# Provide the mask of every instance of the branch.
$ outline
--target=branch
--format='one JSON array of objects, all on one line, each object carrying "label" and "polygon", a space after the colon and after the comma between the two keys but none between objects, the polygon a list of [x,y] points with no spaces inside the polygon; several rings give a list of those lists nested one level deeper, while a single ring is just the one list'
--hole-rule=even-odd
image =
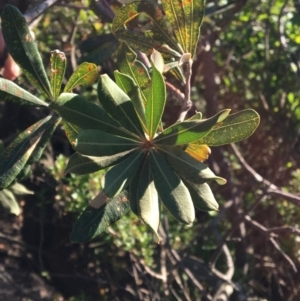
[{"label": "branch", "polygon": [[58,1],[59,0],[47,0],[43,2],[32,7],[26,11],[25,15],[24,15],[27,22],[27,23],[31,23],[47,9]]},{"label": "branch", "polygon": [[273,246],[278,250],[291,266],[295,273],[297,270],[296,266],[293,261],[281,248],[279,244],[275,241],[273,233],[270,233],[270,229],[268,229],[256,221],[252,220],[250,216],[248,215],[246,216],[245,217],[246,221],[247,221],[254,226],[259,230],[265,234],[268,234],[268,237]]},{"label": "branch", "polygon": [[278,195],[287,199],[295,205],[300,206],[300,196],[284,191],[269,181],[264,178],[253,169],[246,161],[238,149],[235,144],[231,144],[231,147],[234,153],[239,160],[240,162],[247,171],[253,176],[256,181],[261,183],[265,185],[267,189],[266,193],[271,193],[277,195]]}]

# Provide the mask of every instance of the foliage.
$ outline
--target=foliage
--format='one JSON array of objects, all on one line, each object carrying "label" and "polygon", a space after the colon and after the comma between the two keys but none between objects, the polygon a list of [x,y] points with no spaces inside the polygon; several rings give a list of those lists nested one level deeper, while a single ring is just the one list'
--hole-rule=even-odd
[{"label": "foliage", "polygon": [[[184,151],[189,144],[218,145],[240,140],[250,136],[259,124],[259,116],[254,110],[246,110],[228,117],[230,110],[224,110],[209,119],[200,119],[198,115],[188,120],[180,120],[175,124],[164,129],[161,121],[166,101],[166,85],[162,73],[165,69],[163,57],[157,50],[151,53],[151,69],[147,70],[143,63],[137,60],[135,52],[123,44],[123,51],[120,58],[120,72],[115,71],[116,83],[106,75],[101,75],[98,85],[98,96],[101,106],[89,102],[83,97],[71,92],[79,85],[90,85],[97,79],[97,67],[90,63],[82,63],[72,75],[61,93],[66,65],[65,54],[57,50],[51,52],[51,75],[48,81],[39,52],[23,17],[15,7],[6,6],[2,15],[2,24],[3,34],[9,51],[21,67],[28,80],[47,96],[46,101],[41,100],[7,80],[1,79],[1,93],[7,101],[16,101],[21,104],[44,107],[50,110],[51,114],[27,129],[12,142],[2,154],[0,183],[3,190],[15,180],[23,177],[23,170],[33,163],[38,161],[53,132],[61,121],[64,125],[67,136],[76,152],[70,159],[67,170],[79,174],[86,174],[110,167],[101,180],[102,190],[85,210],[78,221],[71,235],[73,241],[86,241],[96,236],[128,212],[129,208],[145,222],[159,238],[158,231],[160,211],[160,201],[178,221],[188,224],[193,223],[195,216],[194,205],[203,210],[217,210],[218,206],[210,189],[206,182],[214,179],[221,184],[225,184],[225,180],[217,176],[207,167]],[[130,45],[149,52],[154,45],[168,58],[173,57],[179,65],[186,64],[188,69],[191,65],[203,15],[203,1],[186,4],[181,9],[179,4],[164,7],[174,31],[174,38],[159,7],[153,1],[135,1],[121,8],[114,19],[112,30],[119,40],[125,41]],[[143,12],[150,17],[154,25],[152,33],[153,42],[145,44],[145,40],[150,41],[148,31],[146,36],[129,31],[124,26],[132,19]],[[147,84],[135,79],[139,77],[141,72]],[[177,21],[183,18],[190,21],[183,23]],[[188,92],[185,96],[188,105],[190,96]]]},{"label": "foliage", "polygon": [[[172,56],[167,46],[167,51],[159,50],[163,57],[163,61],[153,54],[155,66],[163,75],[166,86],[166,102],[158,132],[184,120],[200,119],[215,115],[219,111],[230,108],[234,111],[223,122],[222,126],[244,108],[254,108],[261,115],[261,124],[256,134],[234,146],[216,146],[191,143],[181,150],[200,161],[209,159],[206,163],[214,173],[227,179],[227,184],[219,187],[215,180],[208,183],[219,206],[219,211],[195,211],[195,221],[191,226],[179,223],[165,210],[161,210],[159,232],[161,244],[154,244],[145,224],[135,215],[129,212],[99,236],[84,244],[68,244],[68,240],[75,218],[99,191],[101,177],[107,169],[100,170],[99,176],[95,173],[76,175],[76,168],[65,173],[66,161],[73,152],[62,129],[69,129],[67,122],[57,127],[40,162],[31,164],[32,174],[24,183],[36,194],[22,199],[22,215],[18,218],[5,214],[1,221],[0,241],[2,258],[12,260],[4,251],[18,250],[16,243],[5,239],[5,234],[17,239],[16,230],[22,220],[20,246],[24,245],[26,261],[40,271],[47,269],[47,277],[67,300],[71,295],[93,300],[150,300],[211,300],[221,298],[224,291],[228,293],[227,300],[244,299],[299,300],[299,262],[299,177],[297,171],[299,167],[299,66],[298,58],[299,6],[296,1],[269,0],[265,1],[217,1],[207,0],[200,39],[195,50],[190,81],[192,108],[185,114],[189,56]],[[82,0],[69,3],[59,1],[45,13],[34,29],[44,65],[48,66],[50,51],[56,48],[64,51],[68,62],[62,87],[77,67],[76,62],[94,62],[102,74],[106,72],[129,97],[139,115],[143,114],[152,77],[151,57],[145,57],[134,45],[119,41],[111,31],[113,18],[125,0]],[[32,123],[45,117],[52,108],[21,106],[11,102],[5,102],[0,99],[0,136],[6,145]],[[126,23],[124,36],[134,33],[153,37],[154,23],[143,11]],[[99,107],[96,83],[88,87],[78,87],[73,91]],[[46,102],[48,97],[40,94],[31,83],[21,76],[16,82],[25,90]],[[56,162],[52,171],[55,183],[41,164],[52,165],[55,158]],[[22,298],[39,299],[32,297],[24,288]],[[155,1],[163,14],[167,18],[160,1]],[[102,157],[92,159],[102,163]],[[144,50],[151,55],[153,48]],[[98,163],[89,166],[97,169]],[[14,299],[4,295],[3,299]],[[196,186],[205,187],[207,183]],[[196,198],[192,195],[194,206]]]}]

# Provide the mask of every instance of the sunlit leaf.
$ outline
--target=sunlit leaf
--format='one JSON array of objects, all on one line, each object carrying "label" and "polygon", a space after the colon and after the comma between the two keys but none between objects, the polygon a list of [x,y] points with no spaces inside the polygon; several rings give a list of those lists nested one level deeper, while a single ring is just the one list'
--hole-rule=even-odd
[{"label": "sunlit leaf", "polygon": [[107,230],[107,228],[124,216],[130,209],[126,191],[123,192],[111,199],[108,198],[101,192],[82,213],[76,223],[71,234],[71,241],[79,243],[88,241],[92,239]]},{"label": "sunlit leaf", "polygon": [[205,4],[205,0],[170,0],[166,1],[162,1],[163,8],[174,30],[177,39],[183,48],[185,52],[190,53],[194,56],[195,50],[199,37],[199,32],[202,21],[203,20]]},{"label": "sunlit leaf", "polygon": [[146,104],[146,95],[148,92],[151,82],[147,67],[141,62],[137,60],[137,56],[135,52],[124,43],[122,43],[119,49],[118,54],[118,62],[119,70],[124,74],[130,76],[139,88],[144,104]]},{"label": "sunlit leaf", "polygon": [[81,64],[80,64],[71,76],[68,81],[64,89],[64,92],[70,92],[74,89],[80,85],[89,86],[96,82],[98,75],[98,69],[96,65],[92,63],[85,62]]},{"label": "sunlit leaf", "polygon": [[139,152],[134,152],[128,157],[121,162],[110,168],[106,174],[102,177],[101,182],[102,187],[104,192],[108,197],[112,197],[116,195],[121,191],[126,188],[126,187],[135,175],[141,164],[144,157],[144,151],[137,151]]},{"label": "sunlit leaf", "polygon": [[59,51],[60,50],[53,50],[55,51],[51,51],[51,57],[50,59],[51,65],[50,82],[53,93],[54,99],[57,99],[60,94],[61,90],[61,88],[64,77],[66,66],[66,57],[64,53]]},{"label": "sunlit leaf", "polygon": [[7,80],[3,78],[0,78],[0,96],[1,100],[6,101],[11,101],[22,105],[37,106],[35,107],[42,106],[47,106],[49,105],[45,102],[41,100],[29,92],[23,89],[11,81]]},{"label": "sunlit leaf", "polygon": [[150,158],[151,168],[156,189],[161,200],[164,205],[174,218],[184,223],[189,224],[194,221],[195,215],[194,206],[190,194],[188,190],[179,177],[159,154],[155,151],[150,151]]},{"label": "sunlit leaf", "polygon": [[77,142],[75,146],[75,150],[81,154],[89,156],[110,156],[115,154],[133,149],[138,147],[140,143],[136,140],[114,135],[98,130],[83,130],[78,135]]},{"label": "sunlit leaf", "polygon": [[150,168],[149,159],[147,158],[144,163],[143,168],[139,174],[140,180],[139,178],[139,183],[137,189],[137,201],[138,199],[137,206],[139,216],[145,224],[149,226],[155,234],[159,240],[158,230],[160,218],[160,212],[158,195],[157,191],[155,187]]},{"label": "sunlit leaf", "polygon": [[235,142],[237,142],[246,138],[253,134],[260,122],[260,117],[257,112],[251,109],[248,109],[232,114],[227,117],[224,121],[220,122],[213,127],[209,134],[200,140],[194,143],[201,144],[206,144],[210,146],[217,146]]},{"label": "sunlit leaf", "polygon": [[184,182],[187,187],[188,188],[192,198],[194,205],[197,209],[205,211],[218,210],[219,206],[216,200],[210,187],[207,183],[201,184],[194,184],[186,181]]},{"label": "sunlit leaf", "polygon": [[120,30],[124,29],[124,25],[139,15],[139,14],[144,13],[151,19],[152,27],[151,29],[155,40],[162,41],[171,47],[179,51],[180,50],[177,43],[172,34],[167,23],[166,22],[162,12],[158,5],[154,1],[146,0],[141,1],[134,1],[120,8],[117,13],[113,21],[112,28],[112,32],[116,34]]},{"label": "sunlit leaf", "polygon": [[166,145],[179,145],[188,144],[201,139],[209,133],[213,127],[215,125],[219,122],[223,121],[228,115],[230,111],[228,109],[220,112],[212,117],[208,119],[196,120],[190,120],[177,123],[164,130],[155,140],[156,143]]},{"label": "sunlit leaf", "polygon": [[130,132],[125,129],[120,128],[119,124],[108,115],[103,109],[96,105],[92,103],[87,101],[85,98],[73,93],[62,93],[59,97],[55,102],[50,104],[51,108],[58,112],[59,115],[66,121],[73,124],[82,129],[97,129],[115,134],[126,136],[133,136]]},{"label": "sunlit leaf", "polygon": [[42,60],[24,17],[16,7],[10,5],[6,5],[1,16],[2,21],[1,23],[3,35],[5,40],[7,49],[13,58],[18,64],[33,86],[40,88],[51,100],[53,98],[51,86],[44,68]]},{"label": "sunlit leaf", "polygon": [[48,122],[51,118],[51,116],[48,116],[28,128],[20,134],[17,138],[12,141],[9,145],[0,155],[0,190],[5,188],[9,186],[14,180],[25,166],[30,157],[33,153],[41,138],[45,130],[48,126]]},{"label": "sunlit leaf", "polygon": [[18,183],[15,183],[9,187],[9,190],[13,192],[16,195],[33,195],[34,193],[34,192],[28,189],[23,185],[17,182]]},{"label": "sunlit leaf", "polygon": [[61,119],[58,115],[54,113],[55,114],[51,114],[49,120],[45,123],[44,128],[45,128],[41,138],[37,144],[33,152],[28,160],[28,164],[30,164],[38,162],[41,157],[53,134],[59,124],[61,120]]},{"label": "sunlit leaf", "polygon": [[147,95],[146,94],[147,100],[145,111],[146,119],[147,124],[148,134],[151,139],[155,136],[157,129],[161,121],[162,115],[164,110],[166,99],[166,89],[164,79],[162,75],[156,68],[152,62],[152,77],[151,86]]},{"label": "sunlit leaf", "polygon": [[153,37],[144,35],[144,34],[138,32],[134,32],[129,30],[120,30],[115,34],[119,41],[124,42],[126,42],[131,48],[136,49],[143,52],[147,54],[151,54],[152,50],[155,49],[165,55],[180,58],[181,54],[172,48],[171,48],[163,42],[155,40]]},{"label": "sunlit leaf", "polygon": [[117,85],[129,96],[131,100],[138,117],[141,124],[145,132],[146,132],[146,124],[145,109],[142,98],[141,91],[134,81],[131,77],[125,74],[115,71],[114,73]]},{"label": "sunlit leaf", "polygon": [[108,114],[118,122],[122,126],[131,132],[139,136],[143,136],[143,130],[140,123],[137,115],[133,105],[128,95],[124,93],[124,91],[106,74],[101,76],[98,86],[98,97],[101,104]]},{"label": "sunlit leaf", "polygon": [[126,151],[124,152],[115,154],[111,156],[103,156],[99,157],[85,156],[78,153],[73,154],[69,159],[65,173],[72,173],[76,174],[81,175],[92,173],[102,169],[118,163],[127,158],[131,151]]},{"label": "sunlit leaf", "polygon": [[18,203],[14,195],[10,190],[6,189],[5,189],[1,191],[0,192],[0,205],[1,205],[7,210],[11,213],[17,216],[20,214],[20,208]]},{"label": "sunlit leaf", "polygon": [[77,136],[78,134],[81,130],[81,128],[73,124],[66,121],[67,120],[62,120],[63,128],[67,137],[69,141],[73,148],[76,144]]},{"label": "sunlit leaf", "polygon": [[188,154],[184,151],[179,148],[173,147],[162,147],[160,149],[165,156],[166,154],[166,159],[169,165],[183,178],[193,183],[202,184],[209,181],[213,180],[217,181],[218,184],[222,185],[226,183],[226,180],[222,178],[217,176],[204,164],[195,159]]}]

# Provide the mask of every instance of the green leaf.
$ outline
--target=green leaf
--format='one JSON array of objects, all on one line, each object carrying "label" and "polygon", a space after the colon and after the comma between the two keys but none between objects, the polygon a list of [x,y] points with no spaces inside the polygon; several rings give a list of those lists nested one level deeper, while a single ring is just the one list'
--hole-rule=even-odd
[{"label": "green leaf", "polygon": [[3,78],[0,78],[0,96],[1,100],[6,101],[10,101],[15,102],[22,105],[26,105],[38,107],[41,106],[47,106],[49,105],[45,102],[36,97],[27,91],[23,89],[11,81],[7,80]]},{"label": "green leaf", "polygon": [[149,75],[148,70],[145,65],[141,62],[137,60],[137,55],[132,49],[128,47],[126,43],[122,43],[119,49],[117,59],[119,68],[122,73],[127,75],[131,77],[138,87],[140,91],[142,98],[144,104],[146,104],[147,99],[145,94],[147,94],[149,90],[151,84],[151,80]]},{"label": "green leaf", "polygon": [[188,119],[186,120],[201,120],[202,118],[202,113],[200,112],[196,112],[195,114]]},{"label": "green leaf", "polygon": [[184,151],[176,147],[161,147],[160,150],[166,155],[166,159],[169,165],[184,179],[193,183],[202,184],[209,181],[214,180],[221,185],[226,184],[226,180],[222,178],[217,176],[204,164],[195,159]]},{"label": "green leaf", "polygon": [[146,120],[147,124],[148,134],[151,140],[155,136],[158,127],[161,121],[162,116],[164,109],[166,101],[166,88],[163,76],[157,69],[152,61],[152,76],[151,87],[147,96],[147,101],[145,110]]},{"label": "green leaf", "polygon": [[195,207],[200,210],[206,211],[210,211],[215,210],[213,211],[218,211],[219,206],[216,200],[210,187],[207,183],[201,184],[195,184],[185,181],[184,182],[185,184],[189,190],[191,196]]},{"label": "green leaf", "polygon": [[74,89],[80,85],[89,86],[96,82],[98,75],[98,69],[96,65],[92,63],[85,62],[80,65],[77,68],[71,76],[68,81],[64,89],[64,92],[70,92]]},{"label": "green leaf", "polygon": [[149,159],[147,158],[144,163],[143,167],[139,176],[140,177],[139,182],[137,189],[137,201],[138,199],[137,206],[139,216],[145,224],[149,226],[155,234],[159,240],[158,230],[160,219],[160,212],[158,195],[157,191],[155,187],[150,168]]},{"label": "green leaf", "polygon": [[51,66],[50,83],[52,88],[54,99],[54,100],[57,99],[60,94],[61,90],[61,86],[63,81],[66,67],[66,57],[64,53],[59,51],[60,50],[53,50],[55,51],[51,51],[51,59],[50,57]]},{"label": "green leaf", "polygon": [[194,142],[196,144],[206,144],[210,146],[217,146],[235,142],[242,140],[252,135],[258,126],[260,122],[260,117],[257,112],[251,109],[247,109],[237,113],[229,115],[225,120],[216,124],[209,133],[208,135],[198,141]]},{"label": "green leaf", "polygon": [[97,129],[114,134],[126,136],[134,136],[130,132],[125,129],[120,128],[119,124],[114,120],[101,108],[95,104],[89,102],[84,98],[76,94],[70,93],[62,93],[59,97],[55,102],[50,104],[50,107],[56,111],[64,120],[70,123],[75,125],[81,129]]},{"label": "green leaf", "polygon": [[81,175],[92,173],[102,169],[118,163],[127,158],[131,151],[127,151],[119,153],[110,156],[95,157],[89,156],[85,156],[78,153],[73,154],[69,159],[65,173],[72,173],[76,174]]},{"label": "green leaf", "polygon": [[51,100],[53,96],[50,83],[47,76],[43,65],[42,60],[24,17],[16,7],[10,5],[6,5],[1,16],[2,22],[2,30],[7,49],[13,58],[20,66],[22,70],[33,86],[40,88]]},{"label": "green leaf", "polygon": [[185,121],[177,123],[164,130],[159,136],[154,139],[156,143],[164,145],[182,145],[191,143],[195,141],[199,140],[208,134],[216,123],[223,121],[228,115],[230,111],[228,109],[220,112],[212,117],[208,119],[196,120]]},{"label": "green leaf", "polygon": [[114,135],[104,132],[97,130],[83,130],[78,135],[77,142],[75,146],[75,150],[81,154],[88,156],[111,156],[121,152],[128,151],[133,149],[139,147],[140,143],[138,141],[119,136]]},{"label": "green leaf", "polygon": [[80,46],[80,50],[86,52],[88,52],[88,54],[84,55],[82,59],[81,58],[82,61],[95,63],[96,65],[100,65],[110,57],[112,56],[112,55],[117,49],[119,45],[119,41],[117,40],[113,34],[103,34],[98,36],[90,38],[82,42]]},{"label": "green leaf", "polygon": [[102,187],[104,192],[108,197],[112,197],[116,195],[121,191],[126,188],[126,187],[130,182],[135,175],[141,164],[144,157],[144,151],[139,151],[132,153],[129,157],[125,159],[121,162],[114,166],[110,168],[106,174],[102,177],[101,182]]},{"label": "green leaf", "polygon": [[205,0],[170,0],[166,1],[162,1],[163,8],[174,30],[177,39],[183,48],[185,52],[190,53],[194,56],[195,52],[195,47],[197,44],[199,37],[199,32],[202,21],[203,20],[205,4]]},{"label": "green leaf", "polygon": [[26,164],[25,166],[16,177],[13,181],[12,183],[16,183],[18,181],[22,181],[27,179],[30,175],[31,170],[31,166],[30,164]]},{"label": "green leaf", "polygon": [[190,194],[188,190],[179,177],[159,154],[155,151],[151,150],[150,153],[150,158],[151,168],[153,175],[155,186],[157,190],[159,196],[162,202],[166,208],[171,214],[174,218],[181,222],[188,224],[193,223],[195,216],[195,212],[192,200]]},{"label": "green leaf", "polygon": [[124,93],[122,89],[118,87],[116,83],[107,75],[102,75],[99,82],[98,87],[98,97],[101,104],[107,113],[113,118],[118,121],[119,124],[131,132],[139,136],[143,136],[143,130],[140,123],[136,113],[133,105],[128,95]]},{"label": "green leaf", "polygon": [[0,190],[5,188],[9,186],[14,180],[25,166],[27,162],[33,153],[38,144],[41,139],[44,132],[48,126],[48,122],[51,118],[51,116],[48,116],[28,128],[20,134],[17,138],[13,140],[10,144],[0,155]]},{"label": "green leaf", "polygon": [[37,144],[34,151],[33,152],[28,160],[27,164],[37,163],[40,159],[44,150],[48,144],[54,132],[59,124],[61,120],[61,118],[55,113],[51,115],[49,116],[51,116],[49,120],[45,123],[45,129],[40,140]]},{"label": "green leaf", "polygon": [[63,128],[68,139],[73,148],[76,144],[77,136],[78,134],[81,130],[81,128],[75,125],[64,120],[62,120]]},{"label": "green leaf", "polygon": [[174,49],[181,50],[178,46],[177,42],[173,36],[172,32],[169,30],[169,26],[166,22],[162,12],[159,7],[154,1],[146,0],[140,1],[134,1],[122,7],[118,10],[116,15],[113,21],[112,27],[112,31],[115,35],[119,30],[122,30],[127,23],[138,16],[139,14],[144,13],[151,19],[152,28],[152,32],[155,40],[159,41],[163,41]]},{"label": "green leaf", "polygon": [[7,210],[11,213],[17,216],[19,215],[21,210],[20,209],[19,205],[13,193],[7,189],[3,189],[5,190],[0,191],[0,204]]},{"label": "green leaf", "polygon": [[129,202],[131,211],[137,216],[139,217],[138,204],[139,200],[137,196],[137,191],[139,183],[140,177],[140,173],[142,165],[141,165],[139,169],[136,173],[134,177],[132,179],[129,184],[128,190],[129,194]]},{"label": "green leaf", "polygon": [[134,81],[131,77],[125,74],[115,71],[114,74],[116,81],[117,85],[129,96],[131,100],[137,115],[142,126],[145,132],[146,132],[146,124],[145,109],[142,98],[141,91]]},{"label": "green leaf", "polygon": [[156,40],[150,36],[145,35],[141,33],[128,30],[120,30],[115,33],[116,38],[120,41],[128,44],[131,48],[136,49],[143,52],[148,55],[151,54],[152,50],[155,49],[165,55],[180,58],[181,54],[161,41]]},{"label": "green leaf", "polygon": [[70,237],[72,242],[80,243],[88,241],[94,238],[102,233],[107,230],[107,228],[124,216],[130,209],[126,191],[123,192],[113,198],[109,199],[101,192],[96,197],[80,216],[75,225],[73,229]]}]

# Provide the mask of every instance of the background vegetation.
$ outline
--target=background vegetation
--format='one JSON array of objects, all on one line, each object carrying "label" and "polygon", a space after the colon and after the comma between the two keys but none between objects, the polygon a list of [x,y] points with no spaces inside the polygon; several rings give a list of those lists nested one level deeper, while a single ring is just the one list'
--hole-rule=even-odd
[{"label": "background vegetation", "polygon": [[[218,213],[197,212],[197,221],[191,226],[180,225],[167,215],[163,216],[161,228],[162,244],[155,244],[149,230],[133,215],[127,216],[110,228],[108,232],[86,244],[71,244],[68,236],[79,213],[100,188],[100,174],[78,177],[64,172],[68,158],[73,152],[61,128],[57,130],[41,161],[34,164],[30,177],[22,183],[32,194],[17,197],[22,211],[17,217],[0,207],[0,299],[7,300],[216,300],[299,300],[300,277],[298,271],[300,267],[299,241],[300,167],[300,103],[299,82],[300,6],[297,1],[268,0],[262,1],[237,0],[233,1],[207,1],[207,8],[193,70],[192,85],[193,111],[198,110],[208,117],[225,108],[232,108],[234,112],[246,108],[254,108],[261,115],[261,125],[253,136],[238,144],[213,149],[208,163],[215,173],[228,179],[228,185],[212,187],[221,208]],[[100,64],[101,72],[111,74],[116,67],[116,54],[112,53],[113,46],[103,47],[92,53],[81,43],[88,38],[109,34],[114,10],[118,9],[122,1],[57,1],[32,27],[45,64],[49,66],[50,50],[58,49],[66,53],[68,61],[67,78],[81,61],[88,60]],[[0,138],[4,146],[34,121],[44,117],[43,111],[0,101]],[[180,109],[176,99],[169,94],[164,120],[167,125],[174,122]],[[25,78],[19,77],[17,83],[34,93],[34,87],[28,85]],[[96,95],[96,85],[80,92]],[[4,1],[18,6],[23,1]],[[28,5],[34,4],[38,1],[28,1]]]}]

